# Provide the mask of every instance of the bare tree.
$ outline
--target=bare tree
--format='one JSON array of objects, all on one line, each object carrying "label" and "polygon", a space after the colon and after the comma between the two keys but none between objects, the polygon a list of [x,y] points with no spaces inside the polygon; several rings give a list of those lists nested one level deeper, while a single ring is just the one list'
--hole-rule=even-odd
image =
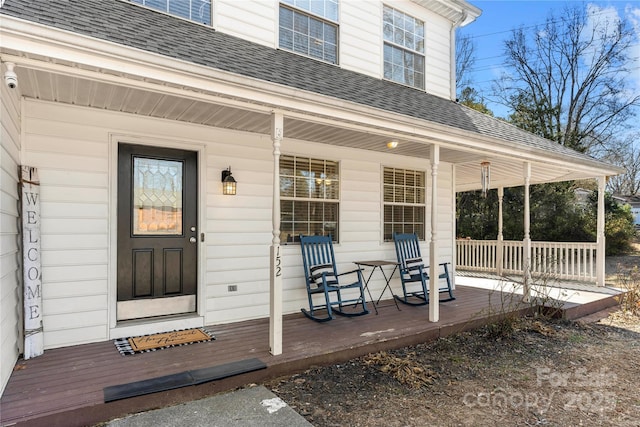
[{"label": "bare tree", "polygon": [[640,139],[640,132],[628,135],[624,140],[616,140],[610,144],[608,148],[602,157],[607,160],[626,169],[624,173],[610,178],[607,184],[608,190],[616,194],[629,195],[637,195],[640,191],[640,148],[634,143]]},{"label": "bare tree", "polygon": [[598,145],[606,145],[608,139],[622,128],[640,104],[640,94],[629,89],[627,80],[632,72],[628,66],[628,50],[635,41],[633,30],[625,19],[612,19],[593,6],[567,8],[560,14],[549,16],[544,24],[531,29],[518,28],[505,43],[506,66],[508,70],[496,84],[494,94],[501,102],[513,109],[517,124],[566,146],[582,151],[588,151]]},{"label": "bare tree", "polygon": [[475,54],[474,56],[475,46],[470,36],[463,36],[459,35],[459,29],[455,40],[456,48],[455,60],[456,70],[456,92],[460,95],[462,90],[470,85],[470,77],[469,73],[475,62]]}]

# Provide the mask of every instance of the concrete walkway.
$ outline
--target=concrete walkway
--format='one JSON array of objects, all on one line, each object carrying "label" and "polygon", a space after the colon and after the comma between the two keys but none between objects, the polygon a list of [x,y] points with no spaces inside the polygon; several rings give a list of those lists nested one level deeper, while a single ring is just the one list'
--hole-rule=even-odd
[{"label": "concrete walkway", "polygon": [[114,427],[146,427],[169,426],[210,427],[230,427],[234,426],[251,427],[308,427],[312,425],[264,386],[256,386],[214,396],[178,405],[136,414],[109,422],[105,426]]}]

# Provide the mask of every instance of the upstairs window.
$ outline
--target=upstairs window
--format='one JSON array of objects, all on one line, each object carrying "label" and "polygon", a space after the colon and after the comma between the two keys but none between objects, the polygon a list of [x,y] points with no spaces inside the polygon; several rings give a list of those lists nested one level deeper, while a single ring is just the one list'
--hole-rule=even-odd
[{"label": "upstairs window", "polygon": [[339,190],[340,186],[338,162],[334,161],[296,156],[288,156],[284,155],[280,157],[281,242],[285,244],[299,241],[299,235],[331,235],[333,241],[338,241],[339,207]]},{"label": "upstairs window", "polygon": [[425,240],[425,173],[420,171],[384,167],[383,174],[384,230],[384,241],[393,241],[393,233],[416,233],[420,240]]},{"label": "upstairs window", "polygon": [[207,25],[211,25],[211,0],[129,0],[134,3],[135,3],[176,16]]},{"label": "upstairs window", "polygon": [[384,78],[393,81],[420,89],[425,89],[425,71],[424,22],[388,6],[384,6],[383,15],[384,61]]},{"label": "upstairs window", "polygon": [[337,64],[338,58],[337,48],[338,44],[338,0],[281,0],[279,12],[279,47],[288,50],[328,62],[332,64]]}]

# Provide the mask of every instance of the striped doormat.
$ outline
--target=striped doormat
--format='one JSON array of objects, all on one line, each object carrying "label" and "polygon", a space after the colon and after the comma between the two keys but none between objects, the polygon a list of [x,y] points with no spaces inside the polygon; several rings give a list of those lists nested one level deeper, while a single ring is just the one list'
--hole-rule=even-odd
[{"label": "striped doormat", "polygon": [[167,348],[214,340],[216,339],[212,331],[206,328],[195,328],[191,329],[179,330],[141,336],[115,339],[114,343],[121,355],[130,355],[138,353],[150,352]]}]

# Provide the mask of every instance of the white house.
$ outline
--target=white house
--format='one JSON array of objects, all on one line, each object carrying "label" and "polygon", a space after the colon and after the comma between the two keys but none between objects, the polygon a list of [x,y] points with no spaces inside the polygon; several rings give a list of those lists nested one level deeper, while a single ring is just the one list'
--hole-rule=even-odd
[{"label": "white house", "polygon": [[[4,388],[15,363],[27,346],[31,352],[146,333],[269,317],[271,352],[281,352],[281,316],[307,306],[297,234],[332,233],[337,257],[345,269],[358,259],[395,259],[392,231],[416,231],[424,241],[423,253],[432,263],[455,260],[455,192],[480,188],[480,163],[490,163],[492,188],[597,177],[603,191],[605,177],[620,172],[616,168],[455,103],[454,30],[475,20],[481,11],[465,0],[130,0],[0,0],[0,73],[4,78],[0,90],[0,243],[0,391]],[[20,167],[32,174],[22,184],[39,186],[38,211],[19,208]],[[222,172],[229,168],[237,182],[236,195],[223,195]],[[35,262],[39,273],[23,279],[23,264]],[[21,224],[39,226],[22,244]],[[430,321],[439,321],[437,298],[428,309]],[[604,223],[600,224],[598,244],[604,244]],[[372,283],[373,292],[383,290],[383,281]],[[35,191],[25,198],[36,207]],[[33,322],[25,339],[25,319]]]}]

